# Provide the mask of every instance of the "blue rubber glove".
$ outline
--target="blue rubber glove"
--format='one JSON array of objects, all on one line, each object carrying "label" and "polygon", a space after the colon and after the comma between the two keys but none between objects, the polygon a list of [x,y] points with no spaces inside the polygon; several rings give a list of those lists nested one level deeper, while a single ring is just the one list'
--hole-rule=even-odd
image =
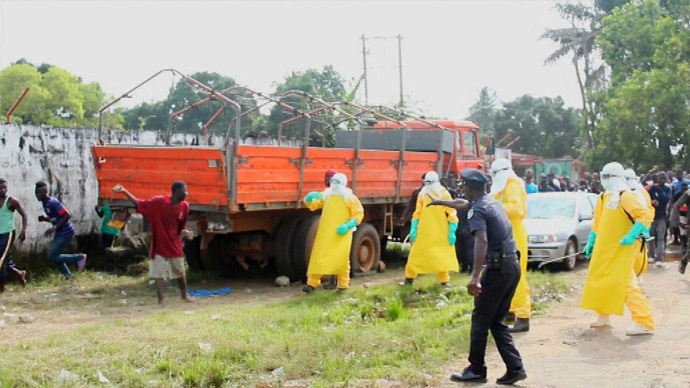
[{"label": "blue rubber glove", "polygon": [[311,203],[313,200],[317,199],[321,199],[322,197],[320,193],[315,191],[311,191],[313,192],[310,192],[305,196],[304,201],[307,204]]},{"label": "blue rubber glove", "polygon": [[645,228],[643,224],[639,222],[635,222],[629,232],[624,236],[620,239],[620,244],[625,246],[633,244],[636,238],[642,234],[647,234],[647,228]]},{"label": "blue rubber glove", "polygon": [[337,231],[336,229],[337,234],[341,236],[346,234],[348,231],[356,226],[356,221],[352,218],[345,223],[338,226]]},{"label": "blue rubber glove", "polygon": [[417,233],[418,219],[413,219],[411,222],[411,226],[410,230],[409,235],[410,242],[414,242],[416,239]]},{"label": "blue rubber glove", "polygon": [[451,246],[455,245],[456,239],[456,232],[458,227],[458,223],[449,222],[448,242]]},{"label": "blue rubber glove", "polygon": [[590,259],[595,241],[596,239],[596,234],[592,231],[590,231],[587,242],[585,246],[583,251],[584,255],[587,259]]}]

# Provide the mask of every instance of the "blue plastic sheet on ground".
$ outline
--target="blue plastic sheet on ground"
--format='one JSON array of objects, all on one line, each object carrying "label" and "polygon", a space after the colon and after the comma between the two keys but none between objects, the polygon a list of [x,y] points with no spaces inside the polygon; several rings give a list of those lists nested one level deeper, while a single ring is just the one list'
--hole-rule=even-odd
[{"label": "blue plastic sheet on ground", "polygon": [[214,290],[208,290],[200,289],[196,290],[192,289],[188,289],[188,294],[192,297],[198,298],[199,297],[203,297],[215,295],[224,295],[231,294],[231,289],[226,287],[225,287]]}]

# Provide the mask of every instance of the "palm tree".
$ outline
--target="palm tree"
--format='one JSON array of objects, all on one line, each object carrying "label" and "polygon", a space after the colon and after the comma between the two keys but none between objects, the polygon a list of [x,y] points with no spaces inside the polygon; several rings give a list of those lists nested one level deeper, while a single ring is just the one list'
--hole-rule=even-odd
[{"label": "palm tree", "polygon": [[601,21],[606,14],[601,8],[580,3],[575,4],[565,3],[557,3],[556,8],[563,18],[570,21],[571,27],[556,29],[548,29],[542,34],[541,39],[549,39],[559,44],[559,48],[546,58],[545,63],[552,64],[568,54],[572,55],[572,60],[575,70],[582,101],[582,118],[589,148],[594,146],[594,140],[592,134],[596,122],[595,104],[590,93],[606,86],[606,65],[596,63],[596,49],[595,38],[601,31]]}]

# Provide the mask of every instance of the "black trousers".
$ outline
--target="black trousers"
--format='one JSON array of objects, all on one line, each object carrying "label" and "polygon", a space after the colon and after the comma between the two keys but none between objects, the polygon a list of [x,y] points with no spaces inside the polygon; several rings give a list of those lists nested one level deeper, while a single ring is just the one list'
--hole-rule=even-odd
[{"label": "black trousers", "polygon": [[470,273],[473,265],[473,259],[474,237],[467,231],[457,231],[456,234],[456,240],[455,249],[461,271]]},{"label": "black trousers", "polygon": [[0,234],[0,279],[2,279],[6,276],[7,272],[15,268],[15,264],[11,258],[11,249],[15,239],[15,231],[11,231],[11,232]]},{"label": "black trousers", "polygon": [[112,247],[115,239],[116,235],[104,233],[102,233],[102,247],[101,251],[102,255],[105,255],[106,249]]},{"label": "black trousers", "polygon": [[502,263],[503,269],[485,269],[480,279],[482,288],[480,295],[475,298],[475,306],[472,314],[471,331],[471,339],[469,359],[472,368],[475,373],[485,373],[486,369],[485,362],[485,354],[488,334],[490,330],[494,339],[501,357],[509,370],[517,369],[523,366],[520,355],[506,326],[502,322],[508,310],[520,276],[520,268],[516,259]]}]

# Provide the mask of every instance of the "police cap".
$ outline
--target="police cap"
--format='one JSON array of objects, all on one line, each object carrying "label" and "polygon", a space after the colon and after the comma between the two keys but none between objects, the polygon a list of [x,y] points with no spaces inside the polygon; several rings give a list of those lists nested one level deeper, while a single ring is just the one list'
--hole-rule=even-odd
[{"label": "police cap", "polygon": [[475,169],[466,168],[461,171],[461,178],[464,184],[468,185],[470,187],[478,189],[483,189],[489,181],[489,179],[487,175],[480,171]]}]

